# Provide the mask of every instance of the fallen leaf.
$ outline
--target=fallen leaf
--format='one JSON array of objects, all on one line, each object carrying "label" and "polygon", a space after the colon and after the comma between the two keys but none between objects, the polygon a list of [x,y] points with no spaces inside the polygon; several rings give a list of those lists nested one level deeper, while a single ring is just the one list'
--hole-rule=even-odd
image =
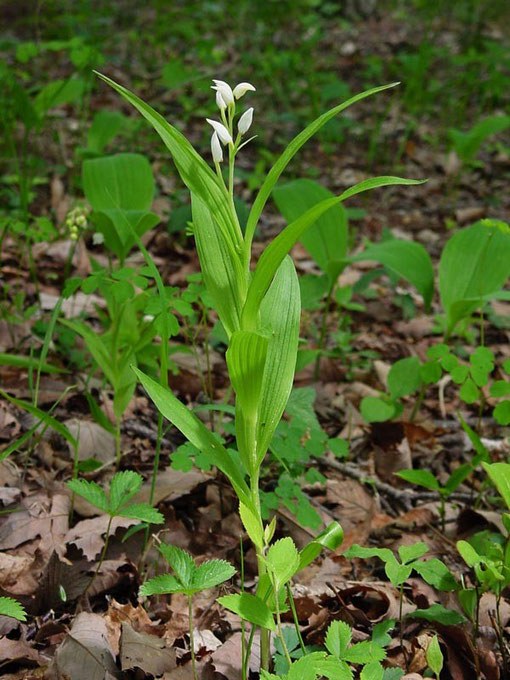
[{"label": "fallen leaf", "polygon": [[74,437],[78,439],[78,458],[80,461],[93,458],[104,464],[111,462],[115,459],[115,437],[95,422],[91,421],[78,420],[73,418],[68,420],[63,423],[69,430]]},{"label": "fallen leaf", "polygon": [[101,616],[92,613],[82,612],[76,618],[71,629],[65,639],[56,651],[52,667],[56,678],[69,678],[73,680],[108,680],[118,675],[117,669],[112,651],[108,643],[106,624]]},{"label": "fallen leaf", "polygon": [[[71,543],[81,549],[84,555],[88,560],[93,561],[103,548],[104,542],[103,536],[107,530],[109,519],[109,515],[102,515],[93,519],[88,519],[78,522],[75,527],[69,530],[65,536],[65,543]],[[114,517],[110,526],[109,537],[113,536],[119,528],[127,528],[139,522],[134,519],[122,517]]]},{"label": "fallen leaf", "polygon": [[171,670],[176,667],[176,655],[175,648],[168,647],[165,641],[155,635],[136,632],[128,623],[122,623],[121,627],[120,650],[120,658],[122,670],[139,668],[145,672],[154,675],[158,675]]}]

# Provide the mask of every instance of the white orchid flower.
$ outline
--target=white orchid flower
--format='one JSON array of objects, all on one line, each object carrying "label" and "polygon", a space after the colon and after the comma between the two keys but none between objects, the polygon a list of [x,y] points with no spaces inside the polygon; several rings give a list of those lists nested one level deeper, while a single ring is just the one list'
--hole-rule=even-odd
[{"label": "white orchid flower", "polygon": [[234,102],[234,97],[233,92],[230,86],[225,81],[217,80],[212,80],[215,84],[212,89],[214,89],[219,92],[223,100],[227,106]]},{"label": "white orchid flower", "polygon": [[251,107],[245,111],[240,118],[238,122],[238,130],[241,135],[244,135],[249,129],[252,123],[253,119],[253,115],[254,109]]},{"label": "white orchid flower", "polygon": [[211,151],[213,160],[215,164],[223,162],[223,151],[217,132],[214,132],[211,138]]},{"label": "white orchid flower", "polygon": [[213,128],[217,134],[220,140],[223,144],[227,144],[232,143],[232,138],[226,126],[219,122],[208,118],[206,120]]},{"label": "white orchid flower", "polygon": [[220,92],[221,91],[216,91],[216,103],[221,112],[222,111],[227,108],[227,105],[224,100]]},{"label": "white orchid flower", "polygon": [[233,92],[233,96],[234,94],[235,99],[239,99],[245,95],[247,91],[256,91],[256,88],[250,83],[246,82],[242,82],[235,86]]}]

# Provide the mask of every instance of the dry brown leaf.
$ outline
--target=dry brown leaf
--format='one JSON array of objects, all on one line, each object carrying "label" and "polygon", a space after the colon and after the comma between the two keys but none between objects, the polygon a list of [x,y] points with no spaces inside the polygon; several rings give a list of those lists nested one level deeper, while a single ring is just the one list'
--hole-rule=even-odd
[{"label": "dry brown leaf", "polygon": [[115,439],[112,434],[93,421],[86,421],[73,418],[68,420],[63,423],[69,430],[73,436],[79,440],[78,451],[78,459],[81,461],[90,458],[94,458],[104,464],[108,463],[114,460],[115,456]]},{"label": "dry brown leaf", "polygon": [[164,640],[154,635],[136,632],[128,623],[122,623],[121,627],[120,650],[120,658],[122,670],[137,668],[141,669],[146,673],[157,675],[170,671],[176,667],[176,654],[175,649],[168,646]]},{"label": "dry brown leaf", "polygon": [[14,512],[8,516],[0,529],[0,549],[5,550],[14,548],[37,537],[42,537],[38,548],[44,556],[48,556],[55,551],[62,557],[65,552],[65,545],[64,538],[68,530],[68,519],[70,507],[70,500],[68,496],[61,494],[54,495],[52,499],[41,493],[24,499],[22,505],[23,509],[18,512]]},{"label": "dry brown leaf", "polygon": [[55,653],[52,669],[56,678],[67,677],[73,680],[106,680],[118,675],[114,657],[108,642],[106,625],[102,616],[82,611],[76,618],[71,629],[63,642],[58,648]]},{"label": "dry brown leaf", "polygon": [[6,637],[0,637],[0,660],[3,662],[7,661],[34,662],[39,665],[44,663],[44,660],[36,649],[35,649],[22,640],[12,640]]},{"label": "dry brown leaf", "polygon": [[[84,555],[87,559],[92,561],[100,552],[103,547],[104,543],[103,535],[105,535],[107,530],[109,519],[109,515],[104,515],[91,519],[81,520],[76,526],[69,530],[65,536],[65,543],[72,543],[82,550]],[[119,528],[127,528],[137,523],[137,520],[121,517],[114,517],[110,527],[109,536],[113,536]]]},{"label": "dry brown leaf", "polygon": [[[194,469],[188,472],[173,469],[172,467],[168,467],[158,473],[155,490],[154,501],[155,505],[163,501],[171,501],[181,497],[189,493],[200,484],[210,480],[212,477],[199,470]],[[136,502],[148,502],[150,494],[150,482],[146,482],[135,499]]]},{"label": "dry brown leaf", "polygon": [[38,583],[34,575],[30,572],[30,568],[33,564],[34,560],[32,556],[22,555],[14,555],[2,552],[0,555],[0,586],[6,590],[13,594],[25,594],[32,593],[36,588]]}]

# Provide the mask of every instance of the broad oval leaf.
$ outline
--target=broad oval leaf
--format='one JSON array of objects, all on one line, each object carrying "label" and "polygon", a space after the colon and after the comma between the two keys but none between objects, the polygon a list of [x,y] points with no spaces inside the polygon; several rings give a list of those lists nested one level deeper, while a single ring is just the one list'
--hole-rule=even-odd
[{"label": "broad oval leaf", "polygon": [[257,597],[248,593],[242,593],[240,594],[233,594],[217,598],[217,601],[223,606],[238,615],[244,620],[276,633],[276,628],[273,615],[267,604]]}]

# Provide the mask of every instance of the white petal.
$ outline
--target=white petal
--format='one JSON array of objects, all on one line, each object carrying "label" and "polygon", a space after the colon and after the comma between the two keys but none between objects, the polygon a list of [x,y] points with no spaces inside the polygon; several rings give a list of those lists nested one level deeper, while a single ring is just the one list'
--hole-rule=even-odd
[{"label": "white petal", "polygon": [[219,163],[223,161],[223,152],[222,148],[217,132],[214,132],[211,138],[211,150],[212,156],[214,163]]},{"label": "white petal", "polygon": [[227,106],[220,92],[217,89],[216,94],[216,103],[220,110],[224,110]]},{"label": "white petal", "polygon": [[217,121],[210,119],[205,119],[213,128],[217,134],[222,143],[225,144],[232,143],[232,138],[227,128],[221,123]]},{"label": "white petal", "polygon": [[253,120],[253,115],[254,109],[251,107],[245,111],[240,118],[238,124],[238,129],[240,134],[243,135],[247,132],[251,125]]},{"label": "white petal", "polygon": [[248,91],[256,91],[256,88],[251,84],[247,82],[242,82],[234,87],[233,94],[236,99],[240,99]]},{"label": "white petal", "polygon": [[226,82],[219,80],[212,80],[216,85],[212,88],[217,90],[221,95],[223,99],[227,105],[234,103],[234,97],[233,92],[230,86]]}]

